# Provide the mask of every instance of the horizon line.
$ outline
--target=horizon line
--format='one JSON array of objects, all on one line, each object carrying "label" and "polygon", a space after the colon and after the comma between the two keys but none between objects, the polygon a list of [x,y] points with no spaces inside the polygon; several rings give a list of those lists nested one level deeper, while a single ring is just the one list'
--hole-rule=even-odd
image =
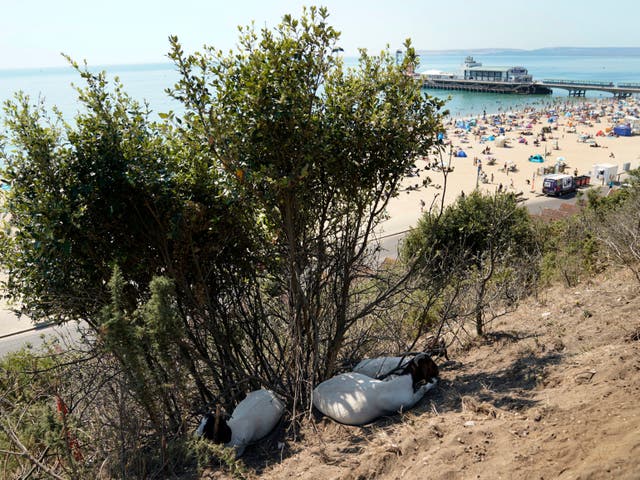
[{"label": "horizon line", "polygon": [[[471,52],[490,53],[510,52],[517,53],[529,53],[541,51],[557,50],[574,51],[592,51],[619,50],[621,51],[636,50],[638,55],[640,55],[640,46],[610,46],[588,47],[562,46],[556,46],[552,47],[540,47],[529,49],[501,47],[479,47],[439,49],[415,48],[416,52],[421,53],[425,52],[433,54],[445,53]],[[173,65],[172,61],[146,61],[142,61],[125,63],[114,62],[94,64],[87,63],[87,67],[91,69],[103,69],[125,67],[141,67],[164,66]],[[74,68],[69,64],[61,65],[37,66],[0,67],[0,73],[32,73],[37,71],[46,70],[53,71],[58,70],[62,73],[63,70]],[[358,58],[359,54],[355,52],[351,54],[344,55],[344,57]],[[389,47],[389,52],[395,51]]]}]

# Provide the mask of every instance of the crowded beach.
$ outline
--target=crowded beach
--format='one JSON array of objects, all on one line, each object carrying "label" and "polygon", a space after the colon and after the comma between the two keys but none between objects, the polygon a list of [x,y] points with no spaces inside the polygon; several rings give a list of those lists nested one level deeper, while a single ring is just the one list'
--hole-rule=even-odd
[{"label": "crowded beach", "polygon": [[[543,199],[542,180],[545,175],[559,173],[590,177],[590,187],[618,188],[624,185],[627,169],[640,167],[640,104],[635,98],[586,100],[567,99],[556,101],[540,108],[528,107],[520,111],[508,111],[459,119],[447,118],[444,131],[439,137],[444,153],[418,159],[414,176],[405,180],[403,193],[389,204],[388,212],[390,217],[384,227],[385,234],[397,233],[413,227],[423,211],[440,204],[444,195],[444,205],[451,204],[460,195],[478,188],[484,192],[513,192],[526,205],[530,206]],[[612,175],[598,175],[593,166],[611,165]],[[427,177],[430,181],[428,187],[421,186]],[[446,175],[446,190],[443,171]]]}]

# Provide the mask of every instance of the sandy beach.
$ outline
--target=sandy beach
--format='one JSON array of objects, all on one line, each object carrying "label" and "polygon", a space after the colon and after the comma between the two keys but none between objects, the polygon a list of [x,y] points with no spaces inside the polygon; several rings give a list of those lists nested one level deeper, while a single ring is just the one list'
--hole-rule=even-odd
[{"label": "sandy beach", "polygon": [[[542,194],[542,181],[545,169],[550,173],[554,172],[557,163],[564,164],[564,173],[591,176],[594,165],[610,164],[617,165],[617,181],[624,182],[623,167],[627,162],[632,170],[640,166],[640,136],[613,136],[614,127],[628,122],[630,117],[639,117],[640,103],[633,98],[618,100],[613,98],[607,99],[580,101],[573,99],[556,103],[544,109],[529,109],[519,112],[505,112],[495,115],[488,114],[461,120],[447,120],[444,142],[447,152],[442,158],[446,167],[449,163],[452,170],[448,173],[445,204],[451,204],[462,192],[469,193],[476,187],[485,192],[495,192],[500,189],[521,194],[524,204],[531,205],[545,198]],[[423,210],[428,209],[434,202],[441,203],[444,178],[439,164],[441,160],[434,155],[417,161],[418,175],[406,180],[403,185],[406,190],[390,203],[388,211],[390,218],[384,224],[384,236],[405,231],[415,225]],[[432,180],[432,186],[416,189],[427,176]],[[528,161],[533,155],[539,155],[545,160],[541,163]],[[602,180],[593,178],[590,185],[602,185]],[[467,157],[457,156],[461,149]]]}]

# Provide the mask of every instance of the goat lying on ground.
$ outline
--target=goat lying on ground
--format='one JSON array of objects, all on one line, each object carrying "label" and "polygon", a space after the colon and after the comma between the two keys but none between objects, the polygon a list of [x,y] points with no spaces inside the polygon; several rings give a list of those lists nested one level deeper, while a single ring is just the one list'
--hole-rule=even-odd
[{"label": "goat lying on ground", "polygon": [[246,398],[239,403],[228,421],[221,417],[219,410],[215,414],[205,414],[195,434],[217,443],[223,443],[228,447],[235,448],[237,457],[242,455],[246,446],[266,436],[276,425],[282,417],[284,410],[284,406],[281,400],[272,392],[268,390],[262,389],[249,393]]},{"label": "goat lying on ground", "polygon": [[[372,378],[383,379],[390,375],[398,372],[404,368],[411,360],[412,354],[407,354],[403,356],[377,357],[369,359],[365,359],[361,361],[353,368],[353,372],[364,374]],[[429,337],[425,351],[426,354],[433,357],[444,357],[448,362],[449,359],[446,348],[446,344],[443,338]]]},{"label": "goat lying on ground", "polygon": [[400,371],[405,368],[407,364],[411,361],[411,357],[407,356],[395,356],[391,357],[378,357],[369,359],[365,359],[360,362],[353,368],[353,372],[362,374],[372,378],[380,379],[385,378],[396,370]]},{"label": "goat lying on ground", "polygon": [[313,405],[325,415],[341,423],[351,425],[363,425],[383,415],[411,408],[436,384],[438,375],[438,367],[428,355],[422,354],[417,356],[407,364],[397,377],[384,381],[374,379],[362,374],[353,372],[341,374],[319,384],[313,391]]}]

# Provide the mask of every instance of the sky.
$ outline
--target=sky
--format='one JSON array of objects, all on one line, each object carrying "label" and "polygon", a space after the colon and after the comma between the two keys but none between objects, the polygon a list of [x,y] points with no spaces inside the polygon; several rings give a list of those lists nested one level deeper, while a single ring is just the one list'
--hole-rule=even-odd
[{"label": "sky", "polygon": [[410,36],[416,49],[425,50],[495,48],[533,49],[547,47],[640,47],[640,0],[617,0],[611,3],[600,0],[452,0],[323,0],[309,1],[283,0],[105,0],[0,0],[0,70],[68,65],[61,52],[68,54],[76,61],[86,61],[91,65],[106,65],[167,62],[168,36],[177,34],[186,52],[198,51],[205,44],[226,50],[234,49],[238,36],[237,25],[249,25],[253,20],[257,27],[275,27],[286,12],[299,18],[303,5],[324,5],[330,12],[329,23],[342,33],[340,44],[347,55],[354,55],[359,47],[377,53],[388,45],[393,52]]}]

